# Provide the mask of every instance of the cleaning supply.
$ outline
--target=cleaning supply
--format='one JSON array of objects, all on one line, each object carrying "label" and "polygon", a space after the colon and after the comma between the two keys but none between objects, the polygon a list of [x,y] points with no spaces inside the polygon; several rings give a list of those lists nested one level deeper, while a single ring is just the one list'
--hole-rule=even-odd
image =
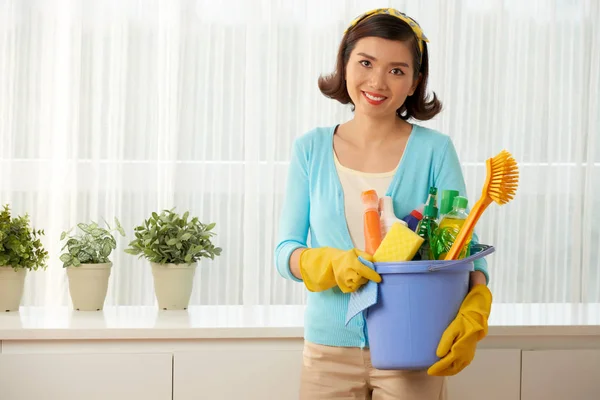
[{"label": "cleaning supply", "polygon": [[473,361],[477,347],[477,343],[488,334],[488,319],[491,311],[492,295],[487,285],[480,284],[474,286],[469,292],[463,301],[456,317],[444,332],[436,350],[436,355],[441,359],[428,368],[428,374],[434,376],[447,376],[456,375]]},{"label": "cleaning supply", "polygon": [[378,196],[375,190],[368,190],[363,192],[361,196],[364,208],[364,214],[363,218],[364,224],[364,228],[365,250],[368,254],[373,255],[379,246],[382,240],[380,224],[380,219],[378,207],[379,203]]},{"label": "cleaning supply", "polygon": [[[466,209],[468,204],[467,198],[460,196],[455,196],[452,210],[443,217],[434,233],[430,244],[433,258],[437,260],[443,260],[455,241],[468,216]],[[468,257],[472,234],[467,237],[467,239],[457,259]]]},{"label": "cleaning supply", "polygon": [[390,230],[394,223],[398,222],[403,224],[407,226],[406,222],[397,218],[394,212],[392,197],[388,196],[385,196],[381,198],[380,197],[379,202],[380,221],[381,235],[382,239],[384,239],[386,235]]},{"label": "cleaning supply", "polygon": [[359,256],[368,261],[372,260],[372,256],[358,250],[353,249],[346,251],[338,249],[326,247],[310,248],[303,250],[300,256],[300,271],[305,285],[309,291],[316,292],[324,291],[332,288],[337,285],[343,293],[349,293],[356,290],[370,280],[378,283],[382,280],[378,273],[363,264],[358,258]]},{"label": "cleaning supply", "polygon": [[437,191],[437,187],[431,187],[426,205],[424,209],[423,219],[419,223],[417,227],[416,233],[425,240],[424,241],[419,251],[418,259],[423,260],[427,260],[434,259],[431,253],[430,242],[434,233],[438,227],[437,221],[436,221],[438,214],[438,210],[436,202]]},{"label": "cleaning supply", "polygon": [[[470,301],[464,302],[469,290],[470,273],[474,270],[474,261],[494,252],[493,246],[478,245],[473,247],[473,255],[466,259],[446,261],[429,261],[373,262],[373,267],[382,277],[381,283],[369,282],[359,290],[351,294],[346,319],[363,311],[365,316],[372,366],[377,369],[394,370],[426,370],[441,359],[435,354],[440,346],[440,340],[461,309],[467,316],[474,316],[482,312]],[[450,332],[459,332],[459,340],[466,345],[471,338],[461,332],[472,332],[477,328],[472,325],[467,329],[468,321],[460,319],[465,323],[463,331],[454,330]],[[450,352],[456,360],[468,360],[468,355],[453,347]]]},{"label": "cleaning supply", "polygon": [[422,211],[419,209],[415,209],[411,211],[411,213],[404,217],[402,219],[412,231],[416,231],[419,222],[423,217]]},{"label": "cleaning supply", "polygon": [[418,235],[401,222],[397,222],[392,225],[392,227],[373,256],[373,260],[376,262],[390,262],[411,260],[415,255],[417,253],[423,242],[423,238]]},{"label": "cleaning supply", "polygon": [[487,174],[481,197],[470,212],[462,228],[448,253],[445,258],[447,260],[456,260],[467,240],[472,234],[475,225],[487,207],[494,201],[500,205],[506,204],[513,199],[518,186],[519,172],[516,161],[508,151],[504,150],[492,158],[486,159],[486,164]]},{"label": "cleaning supply", "polygon": [[440,222],[443,218],[443,217],[451,211],[453,207],[454,199],[457,196],[459,196],[459,192],[456,190],[443,190],[440,203],[439,216]]}]

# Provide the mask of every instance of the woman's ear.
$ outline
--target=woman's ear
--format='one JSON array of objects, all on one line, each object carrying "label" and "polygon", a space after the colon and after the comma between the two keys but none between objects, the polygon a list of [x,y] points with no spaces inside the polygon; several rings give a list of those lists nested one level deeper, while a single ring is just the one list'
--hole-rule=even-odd
[{"label": "woman's ear", "polygon": [[414,81],[413,84],[410,89],[409,94],[409,96],[412,96],[414,93],[422,78],[422,74],[420,72],[418,76]]}]

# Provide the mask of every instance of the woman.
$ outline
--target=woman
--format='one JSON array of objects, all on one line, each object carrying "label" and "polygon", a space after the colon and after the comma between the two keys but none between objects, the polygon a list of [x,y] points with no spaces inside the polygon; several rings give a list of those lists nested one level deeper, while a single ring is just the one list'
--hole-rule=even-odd
[{"label": "woman", "polygon": [[[309,292],[305,317],[305,342],[301,389],[302,399],[442,399],[446,398],[445,375],[456,374],[473,359],[476,342],[486,335],[491,296],[486,286],[488,278],[485,261],[477,260],[471,276],[471,289],[457,317],[440,342],[437,355],[443,358],[428,371],[392,371],[376,370],[371,366],[364,317],[360,314],[346,326],[344,319],[350,294],[369,280],[380,282],[381,276],[358,261],[358,256],[373,260],[364,252],[362,191],[374,188],[379,196],[392,196],[395,214],[401,218],[425,202],[430,186],[436,186],[440,193],[445,189],[454,189],[466,196],[465,184],[456,151],[448,136],[409,122],[409,120],[429,120],[441,111],[441,104],[437,97],[428,98],[426,91],[429,70],[426,37],[416,22],[395,9],[375,9],[357,18],[346,31],[339,48],[335,73],[319,79],[319,87],[323,94],[344,104],[352,103],[354,115],[350,121],[331,127],[317,127],[294,141],[279,232],[280,240],[275,251],[275,263],[281,276],[305,284]],[[311,248],[307,248],[307,237],[310,230]]]}]

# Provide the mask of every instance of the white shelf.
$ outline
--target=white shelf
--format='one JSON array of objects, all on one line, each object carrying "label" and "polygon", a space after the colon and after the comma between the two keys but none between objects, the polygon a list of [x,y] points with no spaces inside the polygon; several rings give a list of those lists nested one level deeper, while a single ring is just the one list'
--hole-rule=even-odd
[{"label": "white shelf", "polygon": [[[161,339],[261,338],[303,338],[304,306],[192,306],[188,311],[160,311],[155,307],[122,306],[118,307],[108,307],[98,312],[80,312],[66,308],[22,307],[19,312],[0,314],[0,340],[20,340]],[[489,337],[514,336],[574,336],[583,335],[600,336],[600,303],[589,304],[494,304],[491,312]]]}]

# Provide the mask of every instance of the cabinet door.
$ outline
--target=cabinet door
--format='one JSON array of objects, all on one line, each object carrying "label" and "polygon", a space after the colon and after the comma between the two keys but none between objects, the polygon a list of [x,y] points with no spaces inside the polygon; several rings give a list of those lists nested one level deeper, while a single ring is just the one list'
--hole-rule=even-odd
[{"label": "cabinet door", "polygon": [[129,400],[133,399],[156,400],[170,400],[172,396],[172,354],[2,354],[0,358],[0,399],[21,400],[44,399],[77,400]]},{"label": "cabinet door", "polygon": [[448,379],[449,391],[449,399],[472,400],[520,400],[520,394],[521,350],[517,349],[478,349],[474,360],[460,373]]},{"label": "cabinet door", "polygon": [[235,349],[205,350],[181,353],[175,353],[173,378],[174,390],[173,400],[195,400],[199,399],[226,400],[238,399],[251,400],[280,399],[298,399],[301,366],[302,362],[302,350],[253,348],[252,347]]},{"label": "cabinet door", "polygon": [[522,400],[562,400],[566,399],[581,400],[600,399],[600,350],[545,350],[543,351],[523,351],[522,368]]}]

